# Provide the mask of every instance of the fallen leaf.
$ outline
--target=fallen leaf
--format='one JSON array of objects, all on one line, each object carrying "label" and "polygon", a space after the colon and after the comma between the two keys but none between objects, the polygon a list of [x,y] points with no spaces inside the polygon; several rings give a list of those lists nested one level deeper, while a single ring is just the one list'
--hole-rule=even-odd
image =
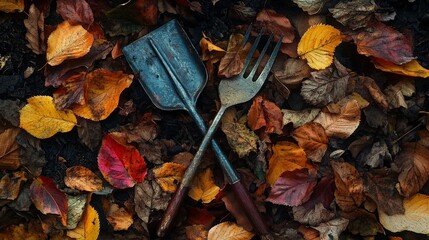
[{"label": "fallen leaf", "polygon": [[249,130],[244,124],[232,122],[228,122],[226,123],[222,123],[221,129],[225,134],[230,147],[238,154],[239,158],[242,158],[249,155],[251,151],[252,152],[257,152],[257,143],[259,139],[257,135],[252,131]]},{"label": "fallen leaf", "polygon": [[367,100],[357,93],[355,92],[354,92],[351,94],[346,96],[339,101],[337,102],[332,102],[328,104],[324,110],[331,113],[337,113],[337,114],[341,112],[341,108],[345,106],[349,101],[354,100],[358,103],[360,109],[362,109],[367,108],[370,104]]},{"label": "fallen leaf", "polygon": [[102,140],[103,136],[100,123],[89,120],[82,118],[78,118],[77,130],[79,138],[79,141],[83,143],[86,146],[93,151],[99,146]]},{"label": "fallen leaf", "polygon": [[68,168],[66,171],[66,175],[64,179],[64,182],[69,188],[84,191],[92,192],[101,191],[103,187],[102,184],[102,180],[95,174],[90,170],[82,166],[75,166]]},{"label": "fallen leaf", "polygon": [[341,112],[338,114],[326,112],[321,112],[316,118],[313,122],[320,123],[323,127],[328,137],[334,137],[344,139],[348,138],[358,127],[360,123],[361,112],[358,104],[356,100],[353,99],[348,102],[341,108]]},{"label": "fallen leaf", "polygon": [[428,78],[429,76],[429,70],[421,66],[419,62],[416,60],[411,60],[410,62],[400,65],[395,64],[391,62],[384,60],[380,58],[371,58],[373,63],[375,67],[383,71],[408,76],[417,77]]},{"label": "fallen leaf", "polygon": [[52,97],[48,96],[35,96],[27,99],[28,104],[23,107],[20,111],[20,127],[25,130],[32,135],[40,139],[48,138],[54,135],[59,132],[67,132],[71,131],[76,124],[77,120],[74,114],[70,110],[66,110],[62,111],[56,109]]},{"label": "fallen leaf", "polygon": [[89,4],[84,0],[73,1],[65,0],[58,0],[57,2],[57,6],[56,10],[57,14],[61,16],[64,20],[79,24],[87,28],[94,22],[94,18],[92,10]]},{"label": "fallen leaf", "polygon": [[291,0],[296,4],[297,4],[300,8],[308,13],[308,14],[313,15],[319,12],[323,7],[327,1],[328,0]]},{"label": "fallen leaf", "polygon": [[116,188],[123,189],[133,187],[135,184],[143,181],[147,172],[146,164],[144,160],[140,155],[137,149],[132,146],[124,145],[120,144],[109,135],[105,135],[98,156],[98,166],[104,178]]},{"label": "fallen leaf", "polygon": [[62,23],[58,24],[57,28],[49,35],[47,45],[47,63],[52,66],[60,65],[64,60],[82,57],[88,53],[94,40],[94,37],[80,25],[71,25],[67,20]]},{"label": "fallen leaf", "polygon": [[304,239],[305,240],[320,240],[320,235],[318,231],[312,228],[304,226],[305,225],[300,225],[297,230],[301,233]]},{"label": "fallen leaf", "polygon": [[391,163],[392,157],[388,148],[387,144],[382,140],[379,141],[374,143],[371,148],[368,154],[366,155],[364,164],[372,168],[377,168],[385,165],[384,162],[386,161]]},{"label": "fallen leaf", "polygon": [[189,191],[187,195],[196,201],[200,200],[204,203],[210,203],[216,196],[220,191],[220,188],[215,184],[214,179],[213,173],[211,169],[207,168],[201,172],[194,178]]},{"label": "fallen leaf", "polygon": [[302,59],[306,59],[309,66],[312,68],[317,70],[324,69],[332,64],[335,48],[343,41],[343,36],[340,31],[329,25],[319,24],[311,27],[305,32],[300,41],[298,45],[298,54]]},{"label": "fallen leaf", "polygon": [[147,25],[156,25],[158,18],[158,10],[157,1],[153,0],[137,0],[135,7],[138,13],[139,13],[139,17],[144,24]]},{"label": "fallen leaf", "polygon": [[368,56],[376,57],[395,64],[401,65],[409,62],[414,59],[411,41],[405,37],[402,33],[385,24],[378,21],[374,21],[366,27],[367,28],[352,36],[357,46],[358,53]]},{"label": "fallen leaf", "polygon": [[120,71],[116,72],[112,72],[106,69],[98,69],[91,72],[86,75],[87,87],[85,102],[83,105],[73,105],[72,108],[73,112],[77,115],[94,121],[98,121],[106,119],[115,109],[118,105],[120,95],[123,90],[131,85],[133,77],[133,75],[125,74]]},{"label": "fallen leaf", "polygon": [[208,236],[208,231],[204,225],[194,225],[190,226],[186,226],[185,228],[186,234],[187,239],[192,240],[206,240]]},{"label": "fallen leaf", "polygon": [[7,12],[7,13],[16,11],[20,12],[24,11],[24,6],[25,8],[24,1],[25,0],[2,0],[0,3],[0,11]]},{"label": "fallen leaf", "polygon": [[165,210],[171,197],[171,194],[164,192],[156,181],[148,180],[141,183],[137,184],[136,183],[134,199],[135,205],[135,211],[137,215],[144,223],[148,223],[150,215],[153,210]]},{"label": "fallen leaf", "polygon": [[283,84],[287,86],[288,87],[295,86],[300,84],[304,78],[307,78],[311,76],[310,74],[312,70],[304,60],[292,58],[288,58],[279,68],[278,70],[272,71],[275,78]]},{"label": "fallen leaf", "polygon": [[282,36],[282,43],[291,43],[294,41],[295,37],[294,33],[294,29],[288,18],[283,15],[278,13],[271,9],[263,9],[257,14],[256,21],[253,27],[255,32],[263,31],[263,33],[273,34],[274,40],[277,42]]},{"label": "fallen leaf", "polygon": [[273,154],[269,161],[269,167],[267,173],[267,182],[272,186],[282,174],[287,171],[291,171],[304,168],[311,169],[315,168],[307,159],[306,155],[303,149],[299,148],[296,144],[285,141],[281,141],[283,142],[279,142],[272,147],[273,151]]},{"label": "fallen leaf", "polygon": [[0,134],[0,142],[2,143],[0,146],[0,168],[5,169],[14,170],[21,166],[20,155],[20,147],[17,142],[16,139],[19,133],[20,133],[20,129],[18,128],[8,128]]},{"label": "fallen leaf", "polygon": [[8,122],[13,126],[15,127],[19,127],[19,111],[25,104],[21,101],[17,99],[15,100],[0,100],[0,121],[4,122],[4,120]]},{"label": "fallen leaf", "polygon": [[397,175],[389,169],[385,168],[380,169],[375,169],[365,175],[365,194],[371,198],[377,205],[378,209],[382,211],[389,216],[397,214],[404,214],[403,199],[399,194],[395,187],[397,179]]},{"label": "fallen leaf", "polygon": [[106,218],[110,224],[111,225],[112,225],[114,231],[118,231],[127,230],[133,223],[133,215],[128,212],[127,212],[125,208],[121,207],[120,208],[118,204],[111,204],[109,209],[107,213],[106,214]]},{"label": "fallen leaf", "polygon": [[154,169],[153,170],[155,179],[161,187],[163,191],[173,193],[177,190],[177,186],[181,181],[184,174],[186,170],[186,166],[177,163],[171,162],[166,162],[168,163],[164,163],[161,167]]},{"label": "fallen leaf", "polygon": [[[348,230],[354,235],[358,235],[368,237],[377,235],[380,226],[382,228],[378,222],[376,218],[374,218],[366,216],[360,216],[353,220],[351,220],[348,226]],[[384,234],[384,229],[380,232]]]},{"label": "fallen leaf", "polygon": [[187,224],[192,225],[202,225],[208,228],[211,227],[216,219],[216,217],[211,214],[206,208],[201,208],[191,207],[187,209],[187,218],[186,220]]},{"label": "fallen leaf", "polygon": [[9,174],[6,174],[1,178],[0,183],[0,199],[5,200],[15,200],[18,196],[20,192],[22,183],[27,181],[27,177],[25,172],[19,171],[14,172]]},{"label": "fallen leaf", "polygon": [[287,171],[283,173],[276,181],[273,186],[267,199],[265,200],[275,204],[289,206],[298,206],[307,201],[312,193],[317,182],[317,174],[314,169],[310,170],[306,169],[297,169],[293,171]]},{"label": "fallen leaf", "polygon": [[302,206],[297,206],[293,207],[292,211],[293,213],[293,219],[298,222],[302,224],[304,224],[312,226],[316,226],[324,222],[326,222],[334,218],[336,214],[332,212],[325,208],[322,203],[316,203],[313,207],[309,208],[307,208],[301,205]]},{"label": "fallen leaf", "polygon": [[201,60],[206,61],[211,60],[213,64],[214,63],[218,62],[226,53],[226,51],[222,48],[214,44],[211,40],[211,39],[203,35],[203,37],[200,41],[200,45],[202,53]]},{"label": "fallen leaf", "polygon": [[66,108],[68,108],[74,104],[78,104],[80,105],[85,104],[85,95],[87,91],[87,86],[88,82],[86,80],[86,72],[80,72],[69,77],[63,82],[61,87],[54,92],[53,95],[55,105],[58,110],[63,110]]},{"label": "fallen leaf", "polygon": [[302,82],[301,95],[305,100],[313,105],[320,106],[324,106],[331,102],[336,102],[340,100],[346,96],[346,92],[348,83],[350,76],[347,69],[343,66],[335,59],[334,65],[326,69],[321,70],[312,72],[310,78]]},{"label": "fallen leaf", "polygon": [[78,225],[84,213],[85,208],[88,198],[89,197],[83,194],[81,195],[77,195],[75,196],[71,195],[67,195],[68,203],[67,224],[67,229],[75,229]]},{"label": "fallen leaf", "polygon": [[394,85],[399,88],[402,93],[402,95],[407,97],[411,97],[415,94],[416,90],[415,82],[414,79],[410,78],[406,78],[402,79],[397,83]]},{"label": "fallen leaf", "polygon": [[272,102],[264,99],[260,96],[254,97],[254,99],[249,111],[248,116],[248,125],[252,131],[257,130],[265,126],[265,133],[271,133],[282,134],[283,122],[283,115],[279,107]]},{"label": "fallen leaf", "polygon": [[311,161],[316,162],[321,162],[322,159],[327,149],[329,141],[328,137],[327,137],[324,129],[321,124],[314,122],[310,122],[312,123],[307,123],[292,132],[292,137],[297,141],[299,146],[304,149],[307,156]]},{"label": "fallen leaf", "polygon": [[44,166],[45,166],[46,162],[45,156],[45,152],[42,148],[40,140],[36,138],[24,131],[21,131],[16,138],[17,143],[20,147],[20,158],[22,165],[26,167],[35,177],[40,175]]},{"label": "fallen leaf", "polygon": [[385,111],[389,110],[388,109],[388,101],[386,97],[374,80],[371,78],[363,76],[359,76],[359,80],[361,81],[368,91],[371,96],[377,104],[379,106]]},{"label": "fallen leaf", "polygon": [[68,204],[67,200],[66,195],[57,188],[54,183],[52,179],[44,176],[40,176],[34,180],[30,187],[30,196],[33,203],[38,210],[44,214],[53,214],[60,215],[61,219],[61,223],[65,226],[67,225],[67,218]]},{"label": "fallen leaf", "polygon": [[321,240],[338,240],[340,235],[347,227],[349,223],[349,220],[344,218],[337,218],[325,223],[323,223],[318,226],[313,228],[319,231]]},{"label": "fallen leaf", "polygon": [[34,4],[32,4],[29,9],[28,18],[24,20],[24,24],[27,30],[25,38],[29,43],[26,45],[36,54],[43,54],[46,50],[46,46],[44,32],[44,16]]},{"label": "fallen leaf", "polygon": [[251,232],[248,232],[243,228],[236,224],[231,222],[223,222],[219,224],[218,224],[210,229],[208,233],[208,240],[215,240],[219,239],[228,240],[250,240],[255,235]]},{"label": "fallen leaf", "polygon": [[373,1],[369,0],[354,0],[347,2],[340,2],[335,5],[334,8],[330,8],[329,10],[334,18],[343,25],[355,30],[359,28],[366,27],[367,25],[373,17],[375,13],[377,5]]},{"label": "fallen leaf", "polygon": [[237,196],[235,192],[229,189],[227,190],[225,195],[222,199],[225,205],[225,207],[234,217],[238,225],[242,227],[246,230],[248,231],[252,231],[253,230],[253,226],[246,214],[246,212],[242,210],[242,207],[240,201],[237,201]]},{"label": "fallen leaf", "polygon": [[218,76],[224,78],[230,78],[239,74],[243,70],[244,66],[244,62],[246,58],[247,53],[250,49],[251,45],[247,42],[245,46],[242,46],[245,37],[241,34],[232,34],[230,37],[226,54],[222,58],[219,63]]},{"label": "fallen leaf", "polygon": [[151,142],[158,136],[159,128],[155,121],[158,120],[152,113],[146,113],[137,119],[136,124],[128,124],[120,127],[120,132],[124,134],[126,139],[127,143],[134,143]]},{"label": "fallen leaf", "polygon": [[301,111],[295,111],[287,109],[282,109],[283,115],[283,125],[285,125],[289,123],[292,123],[294,128],[300,127],[306,123],[310,122],[316,118],[320,111],[320,109],[316,109],[312,108],[314,109],[305,109]]},{"label": "fallen leaf", "polygon": [[331,165],[334,172],[336,189],[335,192],[335,196],[336,202],[341,209],[346,212],[349,212],[354,210],[362,204],[365,198],[364,191],[364,187],[363,180],[356,168],[350,164],[345,162],[341,162],[331,161]]},{"label": "fallen leaf", "polygon": [[100,223],[99,216],[97,212],[92,206],[88,204],[85,212],[84,215],[76,228],[72,230],[68,230],[67,232],[67,236],[73,238],[73,239],[84,240],[94,240],[98,239],[100,228]]},{"label": "fallen leaf", "polygon": [[419,192],[421,188],[425,185],[429,178],[429,150],[423,146],[419,144],[415,143],[408,143],[404,145],[403,150],[397,155],[394,162],[399,167],[400,171],[399,177],[398,177],[400,193],[404,196],[408,198]]},{"label": "fallen leaf", "polygon": [[408,108],[407,104],[403,95],[400,88],[398,86],[394,85],[390,85],[385,88],[384,93],[386,96],[390,110],[391,109],[403,107],[404,108]]},{"label": "fallen leaf", "polygon": [[[41,230],[40,223],[38,227],[34,227],[34,224],[23,225],[22,223],[18,225],[13,225],[5,226],[7,227],[1,229],[0,234],[0,239],[19,240],[25,239],[30,240],[48,239],[48,235]],[[1,4],[0,7],[1,9]]]},{"label": "fallen leaf", "polygon": [[396,232],[409,231],[422,234],[429,234],[429,196],[422,194],[418,193],[408,199],[404,199],[403,204],[405,210],[404,214],[400,215],[394,215],[390,216],[383,212],[384,211],[379,211],[379,216],[380,222],[383,226],[383,227],[392,232]]},{"label": "fallen leaf", "polygon": [[253,18],[257,15],[256,14],[255,10],[251,7],[240,1],[240,2],[235,3],[230,9],[233,17],[240,20],[245,21],[248,19],[255,19]]}]

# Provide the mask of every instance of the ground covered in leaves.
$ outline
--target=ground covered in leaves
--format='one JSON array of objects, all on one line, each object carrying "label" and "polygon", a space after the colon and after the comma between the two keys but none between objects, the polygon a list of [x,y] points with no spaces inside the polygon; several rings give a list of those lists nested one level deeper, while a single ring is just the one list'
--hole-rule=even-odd
[{"label": "ground covered in leaves", "polygon": [[427,239],[429,232],[429,32],[429,2],[425,0],[291,0],[285,1],[227,0],[133,0],[129,1],[61,0],[27,1],[21,0],[2,0],[0,7],[0,239],[156,239],[155,229],[202,139],[191,117],[184,111],[161,111],[151,102],[122,53],[123,47],[173,19],[177,19],[188,34],[206,67],[208,81],[197,103],[198,110],[208,126],[220,106],[217,89],[220,80],[240,74],[251,43],[243,44],[243,33],[252,24],[252,36],[273,34],[275,42],[283,36],[281,48],[269,77],[259,93],[251,101],[231,108],[225,115],[215,137],[228,156],[270,230],[269,236],[258,236],[228,185],[212,151],[208,149],[174,225],[166,239],[330,239]]}]

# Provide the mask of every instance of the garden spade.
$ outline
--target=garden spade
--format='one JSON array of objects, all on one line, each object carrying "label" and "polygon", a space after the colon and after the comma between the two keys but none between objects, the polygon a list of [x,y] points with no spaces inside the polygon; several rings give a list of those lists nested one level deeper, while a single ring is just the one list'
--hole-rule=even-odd
[{"label": "garden spade", "polygon": [[[140,83],[154,105],[163,110],[184,110],[188,111],[196,123],[202,134],[206,133],[207,129],[203,120],[196,110],[196,100],[207,82],[207,75],[206,70],[198,54],[184,31],[176,19],[171,21],[123,48],[123,52],[132,69],[137,76]],[[240,181],[240,179],[225,155],[215,140],[211,140],[211,145],[214,152],[226,177],[243,209],[258,234],[265,235],[269,232],[267,227],[251,198]],[[184,177],[178,189],[167,207],[157,232],[157,236],[163,236],[169,229],[178,209],[189,189],[193,174],[187,175],[191,177]],[[188,170],[195,174],[198,164],[191,163]],[[246,35],[250,35],[250,27]]]}]

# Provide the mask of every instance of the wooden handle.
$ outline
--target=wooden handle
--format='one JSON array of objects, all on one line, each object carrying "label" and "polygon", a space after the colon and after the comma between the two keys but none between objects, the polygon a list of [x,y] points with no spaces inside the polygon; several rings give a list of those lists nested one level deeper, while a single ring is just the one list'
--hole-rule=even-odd
[{"label": "wooden handle", "polygon": [[253,224],[255,232],[260,235],[267,235],[269,234],[269,230],[263,219],[252,200],[249,194],[244,187],[240,181],[237,182],[231,185],[231,186],[235,194],[237,199],[239,200],[244,211],[252,224]]},{"label": "wooden handle", "polygon": [[157,236],[162,237],[170,230],[173,220],[175,219],[180,207],[182,204],[186,194],[188,193],[190,187],[186,187],[181,184],[170,201],[164,213],[157,230]]}]

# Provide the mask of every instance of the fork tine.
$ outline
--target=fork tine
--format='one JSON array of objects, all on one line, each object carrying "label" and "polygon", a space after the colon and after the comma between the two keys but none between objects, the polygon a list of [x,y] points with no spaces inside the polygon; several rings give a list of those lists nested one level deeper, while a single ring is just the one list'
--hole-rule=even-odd
[{"label": "fork tine", "polygon": [[259,65],[262,60],[267,49],[270,44],[273,37],[273,34],[270,34],[270,36],[264,47],[260,53],[260,54],[256,62],[253,67],[252,72],[251,70],[250,74],[246,77],[252,79]]},{"label": "fork tine", "polygon": [[242,71],[240,75],[243,76],[245,71],[249,65],[251,61],[252,57],[254,54],[256,50],[262,35],[262,32],[260,32],[257,37],[255,41],[252,45],[252,47],[247,55],[245,63]]},{"label": "fork tine", "polygon": [[[281,36],[278,41],[272,52],[268,61],[267,62],[258,78],[257,78],[255,82],[264,81],[267,77],[272,66],[276,58],[278,52],[280,48],[282,42],[283,36]],[[257,65],[255,65],[255,68],[257,68]]]},{"label": "fork tine", "polygon": [[253,24],[250,24],[247,30],[246,31],[245,35],[244,36],[243,42],[241,48],[245,48],[244,47],[246,44],[248,40],[251,33],[252,28]]}]

